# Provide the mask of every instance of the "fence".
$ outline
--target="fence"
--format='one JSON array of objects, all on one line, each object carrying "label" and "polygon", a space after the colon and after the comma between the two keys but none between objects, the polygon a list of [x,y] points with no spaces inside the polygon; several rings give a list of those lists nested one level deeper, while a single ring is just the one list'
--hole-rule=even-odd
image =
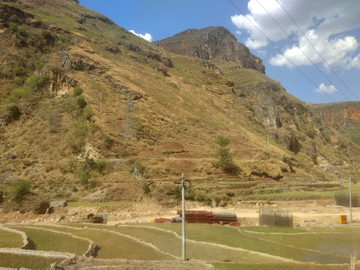
[{"label": "fence", "polygon": [[[336,205],[347,207],[351,206],[350,205],[350,199],[349,195],[345,194],[335,194],[335,199]],[[360,207],[359,198],[359,196],[357,195],[352,195],[351,198],[351,203],[352,207]]]},{"label": "fence", "polygon": [[260,208],[259,215],[259,224],[262,225],[272,226],[279,227],[293,227],[293,219],[292,212],[291,212],[287,210],[276,210],[270,209]]}]

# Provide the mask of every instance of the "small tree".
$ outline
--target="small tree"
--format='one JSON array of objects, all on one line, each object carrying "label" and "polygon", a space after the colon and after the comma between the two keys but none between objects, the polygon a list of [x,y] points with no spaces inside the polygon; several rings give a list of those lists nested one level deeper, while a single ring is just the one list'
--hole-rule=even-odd
[{"label": "small tree", "polygon": [[142,189],[145,195],[148,196],[150,193],[150,189],[149,184],[145,183],[144,183],[142,187]]},{"label": "small tree", "polygon": [[80,95],[78,96],[76,96],[76,103],[79,108],[84,108],[86,106],[86,102],[84,98]]},{"label": "small tree", "polygon": [[78,87],[75,87],[73,90],[73,95],[76,97],[82,94],[83,91],[82,88]]},{"label": "small tree", "polygon": [[232,164],[232,157],[230,153],[230,149],[225,147],[231,143],[229,142],[231,142],[229,138],[224,136],[219,135],[216,139],[215,142],[218,146],[216,150],[216,154],[218,158],[217,165],[221,167],[221,175],[219,176],[222,176],[223,170],[223,168]]},{"label": "small tree", "polygon": [[21,199],[22,197],[30,192],[31,184],[31,182],[23,179],[18,179],[12,184],[11,197],[13,197],[15,199]]}]

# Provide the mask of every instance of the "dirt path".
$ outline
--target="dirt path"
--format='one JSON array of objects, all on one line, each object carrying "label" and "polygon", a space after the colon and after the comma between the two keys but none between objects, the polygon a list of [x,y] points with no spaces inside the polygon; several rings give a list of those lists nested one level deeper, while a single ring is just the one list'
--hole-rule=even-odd
[{"label": "dirt path", "polygon": [[[155,204],[149,204],[143,205],[139,205],[118,206],[70,207],[56,209],[54,214],[36,215],[29,213],[22,214],[18,212],[13,212],[0,215],[0,224],[25,224],[48,223],[56,224],[70,222],[85,222],[88,214],[92,213],[99,215],[108,214],[108,225],[126,224],[133,223],[148,223],[152,220],[159,217],[168,218],[176,217],[180,206],[170,208]],[[293,215],[294,227],[301,227],[305,228],[316,227],[325,227],[339,225],[339,215],[347,215],[348,222],[350,220],[349,207],[344,207],[336,206],[332,200],[327,201],[303,201],[277,202],[264,205],[260,207],[254,202],[239,202],[234,205],[230,205],[226,207],[219,207],[213,208],[200,203],[190,202],[186,202],[186,210],[209,211],[223,213],[235,213],[241,225],[258,225],[259,221],[259,211],[261,207],[268,209],[281,209],[291,211]],[[360,222],[360,208],[352,208],[352,222]]]}]

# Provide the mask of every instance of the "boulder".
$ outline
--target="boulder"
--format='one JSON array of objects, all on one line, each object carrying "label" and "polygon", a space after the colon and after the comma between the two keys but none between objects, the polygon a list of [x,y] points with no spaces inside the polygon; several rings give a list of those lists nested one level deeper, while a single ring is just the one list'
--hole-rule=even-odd
[{"label": "boulder", "polygon": [[58,208],[63,207],[69,206],[68,205],[66,200],[58,200],[56,201],[51,201],[50,203],[50,207]]}]

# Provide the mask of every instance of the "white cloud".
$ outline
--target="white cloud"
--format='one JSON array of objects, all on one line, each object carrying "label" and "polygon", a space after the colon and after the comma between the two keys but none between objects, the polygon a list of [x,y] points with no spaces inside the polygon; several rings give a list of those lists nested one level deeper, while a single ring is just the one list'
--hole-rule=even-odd
[{"label": "white cloud", "polygon": [[134,30],[129,30],[129,32],[133,33],[133,34],[146,40],[150,42],[152,41],[153,37],[152,38],[151,34],[147,33],[144,35],[136,33]]},{"label": "white cloud", "polygon": [[267,53],[267,51],[263,50],[257,50],[257,55],[262,56],[262,57],[266,55]]},{"label": "white cloud", "polygon": [[338,91],[334,85],[330,85],[329,87],[325,86],[325,84],[323,83],[318,87],[320,88],[315,89],[316,92],[325,93],[329,94],[334,92]]},{"label": "white cloud", "polygon": [[[278,54],[270,59],[271,65],[281,66],[285,65],[292,68],[293,66],[286,58],[290,59],[295,65],[311,65],[315,63],[323,62],[323,57],[329,65],[341,67],[345,69],[349,69],[354,66],[356,66],[356,61],[350,57],[351,53],[355,51],[360,45],[353,36],[347,36],[343,38],[324,39],[315,34],[315,30],[309,30],[306,34],[307,37],[315,47],[316,51],[314,49],[305,37],[300,38],[299,44],[287,49],[283,50],[284,55]],[[326,64],[324,64],[324,68],[328,68]],[[321,53],[321,58],[317,52]],[[312,64],[309,60],[311,58]]]},{"label": "white cloud", "polygon": [[245,44],[248,48],[253,49],[258,49],[267,45],[268,41],[263,39],[253,39],[255,40],[248,38],[245,42]]},{"label": "white cloud", "polygon": [[[250,13],[245,16],[241,15],[236,15],[231,17],[232,22],[240,30],[244,30],[250,35],[245,41],[245,45],[252,49],[258,49],[267,46],[269,42],[264,38],[263,33],[274,43],[283,40],[288,39],[287,35],[291,36],[295,43],[292,47],[281,49],[288,58],[296,65],[310,65],[312,64],[303,53],[305,53],[315,64],[323,62],[316,49],[331,66],[336,66],[346,70],[353,68],[360,68],[360,55],[354,56],[355,51],[360,47],[357,39],[348,33],[345,36],[345,32],[356,29],[360,27],[360,20],[357,18],[360,13],[360,6],[353,0],[281,0],[250,0],[248,3],[248,9]],[[272,65],[293,67],[293,66],[283,55],[279,54],[271,58],[270,62]],[[312,46],[278,3],[278,1],[291,16],[298,25],[302,31],[315,47],[316,51]],[[268,13],[280,24],[287,34],[274,22]]]}]

